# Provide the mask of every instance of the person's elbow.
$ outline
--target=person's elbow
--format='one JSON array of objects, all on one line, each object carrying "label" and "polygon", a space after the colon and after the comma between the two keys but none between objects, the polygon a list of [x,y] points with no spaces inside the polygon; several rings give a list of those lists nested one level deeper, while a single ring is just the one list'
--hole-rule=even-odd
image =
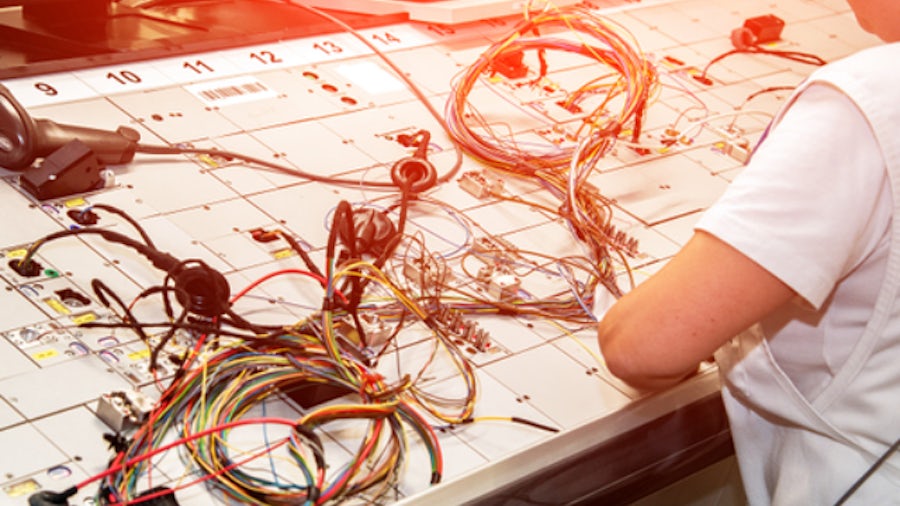
[{"label": "person's elbow", "polygon": [[600,349],[607,368],[612,374],[630,386],[643,390],[661,390],[677,384],[696,368],[684,368],[671,361],[665,359],[666,354],[665,350],[652,349],[651,338],[635,330],[621,319],[607,315],[598,325],[597,330]]}]

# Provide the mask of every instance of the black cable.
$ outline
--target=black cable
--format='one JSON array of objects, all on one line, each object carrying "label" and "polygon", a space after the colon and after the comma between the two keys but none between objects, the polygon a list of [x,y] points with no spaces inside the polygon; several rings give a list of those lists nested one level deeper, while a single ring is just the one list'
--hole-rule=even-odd
[{"label": "black cable", "polygon": [[209,318],[216,318],[226,313],[230,306],[230,288],[224,276],[218,271],[199,259],[186,259],[166,270],[166,276],[163,283],[163,287],[168,287],[171,281],[175,290],[164,290],[162,294],[167,317],[173,318],[172,306],[168,294],[174,292],[177,301],[185,308],[193,314]]},{"label": "black cable", "polygon": [[[148,370],[153,374],[157,369],[157,364],[159,355],[165,347],[177,332],[177,328],[173,325],[159,340],[156,346],[151,346],[151,351],[148,363]],[[187,309],[184,309],[174,323],[175,324],[181,324],[187,319],[188,313]]]},{"label": "black cable", "polygon": [[[512,416],[507,419],[512,422],[528,426],[549,432],[556,433],[560,432],[560,429],[544,424],[520,417],[516,416]],[[478,418],[469,418],[465,419],[460,423],[465,424],[469,424],[478,421]]]},{"label": "black cable", "polygon": [[156,267],[164,271],[168,271],[178,263],[177,259],[170,255],[131,238],[123,234],[106,229],[90,228],[79,228],[75,229],[68,229],[49,234],[41,239],[29,248],[28,253],[19,260],[20,267],[24,267],[31,259],[39,247],[48,242],[62,238],[79,235],[99,235],[108,241],[128,247],[143,255]]},{"label": "black cable", "polygon": [[875,473],[882,464],[888,460],[892,454],[900,448],[900,438],[898,438],[866,471],[860,478],[856,480],[853,484],[838,500],[835,504],[835,506],[839,506],[845,503],[853,493],[855,493],[871,475]]},{"label": "black cable", "polygon": [[[329,262],[335,258],[335,248],[339,239],[346,249],[347,259],[356,259],[361,258],[361,253],[358,249],[357,238],[357,230],[352,207],[349,202],[342,200],[338,204],[333,217],[330,235],[334,235],[334,241],[329,237],[329,252],[327,256]],[[361,300],[360,279],[356,276],[348,276],[341,285],[340,291],[345,294],[347,302],[342,305],[352,316]],[[358,322],[358,318],[353,319]]]},{"label": "black cable", "polygon": [[116,329],[132,329],[138,327],[145,331],[149,329],[168,329],[173,328],[180,330],[196,333],[205,334],[214,334],[225,337],[230,337],[247,340],[249,342],[259,339],[266,339],[269,337],[259,337],[255,335],[231,331],[215,327],[211,324],[202,324],[188,321],[179,323],[171,322],[142,322],[136,325],[126,323],[96,322],[86,322],[78,325],[79,328]]},{"label": "black cable", "polygon": [[95,278],[91,282],[92,289],[100,302],[107,308],[111,308],[107,296],[111,297],[119,306],[123,314],[124,322],[123,326],[132,330],[143,342],[149,346],[150,341],[142,326],[133,315],[128,306],[111,288],[100,280]]},{"label": "black cable", "polygon": [[309,271],[320,277],[324,277],[318,266],[313,262],[308,254],[298,241],[289,234],[285,232],[278,234],[288,243],[292,250],[296,252],[299,255]]},{"label": "black cable", "polygon": [[[191,313],[209,318],[220,318],[225,314],[231,318],[224,321],[240,329],[251,331],[258,334],[273,331],[277,328],[254,325],[230,310],[230,291],[223,275],[199,259],[179,260],[173,256],[117,232],[105,229],[89,228],[79,228],[60,231],[47,235],[29,249],[28,253],[19,260],[19,266],[27,265],[40,246],[55,239],[78,235],[99,235],[108,241],[129,247],[147,258],[157,268],[167,273],[162,287],[152,287],[143,291],[139,298],[158,292],[162,294],[165,312],[168,317],[175,318],[169,294],[174,293],[179,303]],[[107,287],[98,281],[101,285],[99,289],[95,286],[95,292],[104,304],[108,306],[108,302],[103,294],[116,295]],[[133,315],[127,310],[127,306],[116,296],[116,301],[123,309],[128,317],[133,320]],[[146,342],[146,335],[142,335],[138,327],[133,327]]]},{"label": "black cable", "polygon": [[378,189],[391,190],[397,187],[391,182],[377,182],[349,179],[345,179],[319,175],[286,166],[249,155],[231,151],[208,148],[188,148],[184,147],[138,144],[136,148],[136,153],[169,155],[192,154],[215,156],[220,156],[237,159],[247,163],[257,165],[286,174],[306,179],[311,181],[337,185],[356,186],[364,186],[370,189]]},{"label": "black cable", "polygon": [[117,215],[127,221],[131,225],[132,225],[144,241],[147,246],[154,249],[157,249],[154,243],[145,230],[137,221],[123,210],[113,206],[105,204],[93,204],[88,208],[85,211],[92,209],[100,209]]}]

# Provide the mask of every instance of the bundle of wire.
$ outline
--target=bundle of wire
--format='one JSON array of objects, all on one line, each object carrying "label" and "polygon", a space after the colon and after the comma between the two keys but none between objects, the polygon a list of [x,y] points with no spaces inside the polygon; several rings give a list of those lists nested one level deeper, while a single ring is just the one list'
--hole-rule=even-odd
[{"label": "bundle of wire", "polygon": [[[618,32],[625,31],[586,8],[575,7],[565,10],[551,10],[531,15],[506,36],[486,49],[475,62],[454,80],[452,92],[445,106],[445,116],[451,136],[466,152],[487,165],[520,175],[533,175],[536,171],[548,169],[566,170],[571,162],[574,149],[548,142],[548,145],[523,147],[523,143],[517,141],[514,131],[502,136],[492,124],[502,120],[483,117],[468,97],[479,80],[491,75],[496,63],[516,53],[537,50],[541,61],[539,74],[532,82],[536,87],[547,74],[545,51],[552,50],[573,53],[586,57],[601,65],[595,74],[602,77],[593,79],[570,92],[560,105],[570,110],[576,110],[578,105],[588,97],[604,95],[598,106],[583,115],[583,126],[578,130],[586,136],[598,131],[614,139],[629,124],[634,138],[640,134],[643,111],[657,82],[655,69],[644,56],[633,41]],[[540,36],[541,29],[565,29],[575,35],[576,41],[554,36]],[[619,111],[609,111],[614,101],[622,103]]]},{"label": "bundle of wire", "polygon": [[[407,450],[406,427],[411,427],[423,440],[431,458],[431,482],[438,482],[441,471],[440,448],[427,422],[366,366],[344,355],[337,364],[316,336],[298,332],[227,347],[207,356],[167,390],[150,418],[130,440],[129,446],[117,455],[101,488],[101,502],[136,504],[147,498],[136,491],[150,480],[154,466],[145,458],[177,445],[184,449],[181,457],[192,462],[199,475],[189,481],[185,475],[179,487],[206,481],[228,498],[247,504],[318,504],[337,502],[349,496],[368,492],[373,499],[387,493],[396,482]],[[256,415],[267,399],[279,393],[323,384],[359,398],[359,402],[322,404],[295,420]],[[327,468],[323,444],[315,429],[335,420],[357,420],[365,423],[356,452],[344,466]],[[264,434],[274,433],[278,426],[289,427],[279,438],[266,437],[265,444],[246,448],[230,440],[240,426],[261,426]],[[166,445],[165,438],[174,428],[181,438]],[[270,461],[268,469],[254,462],[265,457]],[[281,457],[274,457],[276,451],[284,452]]]},{"label": "bundle of wire", "polygon": [[[407,454],[409,432],[418,435],[431,463],[426,481],[437,484],[443,472],[439,444],[425,413],[442,422],[456,424],[471,422],[477,393],[473,368],[440,330],[426,310],[403,293],[374,263],[352,258],[339,265],[333,248],[329,248],[325,276],[302,254],[311,271],[283,270],[264,277],[229,298],[197,304],[185,291],[183,279],[168,287],[169,279],[190,272],[187,284],[198,283],[210,289],[216,284],[216,272],[200,260],[181,260],[159,250],[140,225],[119,209],[98,204],[91,208],[119,214],[135,227],[142,239],[90,226],[51,234],[32,244],[15,266],[28,267],[42,244],[75,236],[95,236],[134,249],[166,273],[166,284],[144,290],[130,305],[97,278],[91,282],[97,297],[105,306],[122,311],[122,322],[87,322],[83,327],[122,328],[133,330],[150,349],[149,371],[156,375],[159,356],[179,367],[147,418],[133,434],[110,437],[116,454],[104,471],[87,479],[63,495],[99,481],[98,504],[139,504],[203,482],[227,499],[253,505],[338,503],[353,495],[378,500],[397,486]],[[336,322],[358,306],[360,295],[345,295],[339,286],[346,279],[364,280],[371,287],[390,294],[405,314],[414,315],[437,334],[430,357],[419,371],[405,372],[389,384],[354,343],[336,331]],[[246,321],[231,306],[274,274],[303,273],[319,281],[327,295],[322,310],[295,326],[259,326]],[[436,355],[443,350],[456,366],[465,387],[461,395],[450,398],[431,394],[418,383]],[[328,387],[331,404],[319,399],[297,418],[265,416],[267,399],[318,386]],[[321,436],[323,425],[334,422],[363,424],[356,448],[347,459],[327,458]],[[130,307],[141,301],[150,301],[153,294],[162,296],[169,322],[148,324],[137,320]],[[175,450],[185,463],[183,477],[163,476],[159,461]],[[346,228],[337,222],[328,241],[333,247],[338,230]],[[173,483],[173,488],[152,487],[152,481]],[[150,328],[166,327],[162,335],[150,336]],[[172,339],[178,331],[187,335],[178,345]],[[348,217],[344,204],[335,220]],[[172,303],[185,304],[177,317]],[[269,468],[258,464],[268,460]],[[209,297],[213,290],[202,290]]]},{"label": "bundle of wire", "polygon": [[[441,253],[429,251],[424,233],[435,234],[425,229],[408,234],[385,267],[385,273],[400,290],[432,314],[447,308],[466,314],[494,314],[517,315],[558,320],[579,324],[591,321],[592,300],[597,283],[605,276],[603,265],[598,265],[585,256],[557,256],[521,249],[492,234],[478,223],[450,205],[431,196],[419,196],[414,206],[432,205],[446,214],[461,228],[460,234],[465,236],[465,244],[454,244],[448,237],[436,236],[438,244],[448,243],[449,247]],[[490,279],[484,277],[487,272],[501,274],[505,273],[522,279],[539,272],[548,279],[559,279],[563,282],[561,291],[537,296],[523,289],[513,296],[499,298],[485,293],[489,289]],[[404,311],[391,304],[383,304],[376,311],[385,318],[395,320]],[[528,203],[532,207],[555,215],[555,210],[542,207],[541,203]],[[513,200],[525,204],[523,200]]]},{"label": "bundle of wire", "polygon": [[[625,256],[636,254],[636,243],[612,225],[610,200],[602,196],[597,188],[587,184],[588,177],[598,161],[609,153],[620,136],[629,134],[633,143],[640,137],[645,109],[658,84],[656,70],[623,29],[596,15],[587,8],[575,7],[567,10],[550,10],[528,17],[507,36],[491,46],[454,82],[453,91],[446,104],[445,115],[451,135],[467,153],[493,168],[518,176],[535,180],[563,202],[558,209],[547,209],[567,220],[573,232],[588,248],[590,255],[599,267],[601,283],[616,296],[622,294],[617,284],[612,249],[630,274]],[[531,82],[538,87],[548,71],[544,52],[549,50],[565,51],[589,58],[602,66],[595,74],[599,76],[569,92],[557,105],[581,116],[581,123],[568,143],[548,143],[543,145],[517,140],[514,131],[501,135],[497,126],[501,119],[482,116],[468,97],[478,81],[491,73],[495,62],[517,52],[537,51],[541,62],[539,76]],[[539,35],[542,30],[560,28],[573,33],[577,42],[558,37]],[[588,111],[583,110],[589,98],[595,98],[596,107]]]}]

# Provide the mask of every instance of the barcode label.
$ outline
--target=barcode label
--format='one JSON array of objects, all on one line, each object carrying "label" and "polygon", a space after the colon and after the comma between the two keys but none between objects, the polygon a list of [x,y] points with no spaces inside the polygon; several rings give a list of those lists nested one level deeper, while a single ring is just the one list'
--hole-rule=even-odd
[{"label": "barcode label", "polygon": [[185,86],[185,88],[205,104],[211,106],[221,106],[258,100],[277,96],[275,92],[251,76],[233,78]]}]

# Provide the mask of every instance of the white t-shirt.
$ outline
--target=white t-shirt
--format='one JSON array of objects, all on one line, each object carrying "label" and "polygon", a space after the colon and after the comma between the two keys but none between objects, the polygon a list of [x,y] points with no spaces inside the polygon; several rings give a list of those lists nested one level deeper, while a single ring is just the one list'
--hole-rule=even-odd
[{"label": "white t-shirt", "polygon": [[[769,350],[764,352],[750,339],[742,339],[743,353],[754,356],[746,367],[729,365],[724,369],[736,390],[722,392],[729,412],[735,446],[747,496],[752,504],[813,504],[834,502],[865,470],[873,457],[861,458],[854,443],[835,443],[813,426],[807,427],[777,418],[792,410],[799,421],[816,419],[809,410],[819,396],[834,392],[843,379],[834,379],[862,339],[888,271],[893,213],[893,199],[887,166],[867,120],[848,97],[828,84],[813,83],[798,97],[754,155],[752,161],[696,226],[738,249],[794,289],[799,297],[759,324]],[[858,441],[900,437],[900,424],[894,434],[884,434],[887,405],[878,413],[858,413],[858,417],[877,416],[880,422],[850,436]],[[882,501],[895,485],[886,485],[881,475],[877,486],[873,483],[853,499]],[[785,386],[775,370],[767,372],[767,354],[793,385]],[[831,407],[841,412],[858,409],[850,403]],[[790,399],[793,389],[805,400]],[[767,410],[776,404],[775,412],[774,419]]]},{"label": "white t-shirt", "polygon": [[712,234],[748,256],[791,287],[802,298],[761,322],[773,355],[801,392],[810,400],[821,391],[852,350],[872,312],[885,269],[892,212],[892,200],[886,167],[865,118],[844,94],[826,85],[813,84],[801,94],[777,126],[777,133],[763,142],[748,165],[719,200],[701,219],[696,227]]}]

